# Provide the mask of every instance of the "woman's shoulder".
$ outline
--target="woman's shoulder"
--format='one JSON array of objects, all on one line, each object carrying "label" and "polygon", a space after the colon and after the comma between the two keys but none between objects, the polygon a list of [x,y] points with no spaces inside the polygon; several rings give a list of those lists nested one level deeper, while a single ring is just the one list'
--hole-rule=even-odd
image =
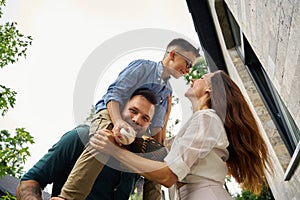
[{"label": "woman's shoulder", "polygon": [[214,109],[201,109],[203,110],[199,110],[194,113],[192,117],[192,118],[197,119],[207,119],[219,121],[221,122],[221,119],[220,118]]},{"label": "woman's shoulder", "polygon": [[213,116],[211,117],[217,116],[216,111],[212,109],[202,109],[197,111],[192,115],[195,116]]}]

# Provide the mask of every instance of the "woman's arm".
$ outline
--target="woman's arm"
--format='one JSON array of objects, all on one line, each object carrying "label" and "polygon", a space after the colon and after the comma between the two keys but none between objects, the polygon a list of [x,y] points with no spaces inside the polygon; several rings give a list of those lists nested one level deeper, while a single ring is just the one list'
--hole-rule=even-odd
[{"label": "woman's arm", "polygon": [[178,180],[176,175],[170,170],[166,163],[155,161],[149,159],[143,158],[133,153],[123,149],[113,144],[113,137],[109,131],[105,130],[101,130],[95,134],[90,140],[91,146],[100,151],[110,155],[114,157],[134,172],[139,174],[150,180],[158,182],[166,187],[170,187]]}]

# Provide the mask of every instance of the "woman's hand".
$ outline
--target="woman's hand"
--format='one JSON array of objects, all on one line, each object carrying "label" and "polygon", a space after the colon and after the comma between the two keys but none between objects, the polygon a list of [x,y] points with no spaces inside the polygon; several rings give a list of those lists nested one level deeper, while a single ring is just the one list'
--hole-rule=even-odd
[{"label": "woman's hand", "polygon": [[104,129],[95,133],[90,139],[90,144],[93,148],[97,150],[105,153],[111,155],[117,151],[118,151],[119,147],[115,145],[115,140],[113,135],[111,131]]}]

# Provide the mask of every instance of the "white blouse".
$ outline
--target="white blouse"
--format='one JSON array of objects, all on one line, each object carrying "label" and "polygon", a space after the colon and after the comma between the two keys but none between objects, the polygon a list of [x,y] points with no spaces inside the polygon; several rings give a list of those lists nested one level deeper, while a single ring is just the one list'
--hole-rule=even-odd
[{"label": "white blouse", "polygon": [[202,181],[200,180],[208,179],[220,182],[224,184],[226,173],[227,175],[227,168],[225,162],[228,159],[229,155],[227,148],[229,144],[223,123],[214,110],[210,109],[200,110],[194,113],[185,125],[184,125],[176,136],[170,150],[169,154],[166,156],[165,161],[169,167],[178,177],[178,181],[186,183],[196,183]]}]

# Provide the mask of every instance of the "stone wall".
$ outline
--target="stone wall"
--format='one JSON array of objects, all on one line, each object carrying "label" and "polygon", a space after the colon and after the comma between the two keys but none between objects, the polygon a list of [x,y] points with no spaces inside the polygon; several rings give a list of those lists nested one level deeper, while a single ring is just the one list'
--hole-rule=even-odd
[{"label": "stone wall", "polygon": [[[289,110],[299,128],[300,126],[300,51],[300,0],[295,0],[288,1],[278,0],[269,1],[265,0],[250,0],[246,1],[234,0],[225,0],[225,1],[261,63],[279,94]],[[284,181],[284,173],[291,159],[284,144],[281,139],[272,120],[263,104],[249,75],[243,63],[238,61],[238,54],[233,50],[228,50],[223,45],[224,55],[230,54],[232,64],[227,61],[228,67],[233,68],[228,71],[236,71],[242,84],[240,86],[244,88],[258,117],[263,133],[267,138],[274,164],[274,176],[268,176],[268,181],[274,195],[275,199],[284,199],[291,200],[300,199],[300,193],[299,189],[300,181],[300,169],[299,165],[289,181]],[[214,0],[218,2],[221,0]]]},{"label": "stone wall", "polygon": [[298,127],[300,127],[300,0],[295,0],[288,1],[280,0],[250,0],[246,1],[234,0],[225,0],[225,1],[238,23],[268,75],[294,119]]}]

